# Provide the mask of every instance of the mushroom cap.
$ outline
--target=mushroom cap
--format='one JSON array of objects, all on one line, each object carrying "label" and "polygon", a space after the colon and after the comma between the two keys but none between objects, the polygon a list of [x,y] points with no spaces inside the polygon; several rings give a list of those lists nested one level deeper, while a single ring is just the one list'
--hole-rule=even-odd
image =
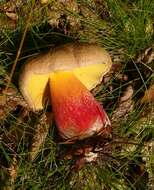
[{"label": "mushroom cap", "polygon": [[27,62],[23,67],[20,75],[19,82],[19,87],[25,99],[30,107],[34,111],[38,110],[43,109],[45,92],[47,88],[48,81],[54,72],[65,71],[72,71],[76,76],[89,90],[93,89],[96,85],[100,83],[104,75],[111,69],[112,63],[110,56],[105,49],[95,44],[81,43],[69,43],[52,49],[48,52],[44,54],[40,54],[40,55],[29,60]]}]

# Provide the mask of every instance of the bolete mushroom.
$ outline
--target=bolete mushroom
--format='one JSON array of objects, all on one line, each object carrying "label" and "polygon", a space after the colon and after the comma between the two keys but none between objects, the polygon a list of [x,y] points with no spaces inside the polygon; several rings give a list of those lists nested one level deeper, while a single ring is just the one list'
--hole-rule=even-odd
[{"label": "bolete mushroom", "polygon": [[43,101],[46,88],[50,88],[51,101],[56,123],[62,137],[67,139],[70,138],[75,138],[82,139],[90,136],[99,131],[106,126],[111,124],[106,113],[96,100],[94,98],[90,92],[96,85],[100,83],[104,75],[110,70],[112,63],[111,59],[109,55],[106,50],[101,47],[97,45],[85,43],[69,43],[53,49],[47,53],[36,57],[28,61],[23,68],[22,72],[20,76],[19,85],[22,93],[25,99],[33,111],[43,109],[44,105],[44,101]]}]

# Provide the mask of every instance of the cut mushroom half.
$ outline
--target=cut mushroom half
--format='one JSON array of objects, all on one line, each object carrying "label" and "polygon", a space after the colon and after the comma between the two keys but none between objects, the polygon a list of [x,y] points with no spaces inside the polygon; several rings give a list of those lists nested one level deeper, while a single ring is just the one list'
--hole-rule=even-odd
[{"label": "cut mushroom half", "polygon": [[44,97],[50,96],[46,94],[47,89],[50,93],[51,101],[56,123],[62,137],[66,139],[73,138],[83,139],[83,138],[91,136],[95,133],[99,133],[101,129],[110,124],[107,114],[95,99],[90,92],[96,85],[100,83],[104,75],[110,70],[112,63],[110,56],[105,49],[99,46],[94,44],[82,43],[70,43],[53,49],[47,53],[36,57],[28,61],[23,68],[20,78],[19,83],[20,89],[25,99],[33,111],[40,110],[44,108]]}]

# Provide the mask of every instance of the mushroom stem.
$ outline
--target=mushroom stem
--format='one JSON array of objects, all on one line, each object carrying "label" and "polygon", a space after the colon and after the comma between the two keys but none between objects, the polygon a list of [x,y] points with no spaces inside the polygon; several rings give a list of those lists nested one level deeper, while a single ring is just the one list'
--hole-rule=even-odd
[{"label": "mushroom stem", "polygon": [[51,94],[53,112],[54,114],[55,120],[61,136],[65,139],[71,139],[69,138],[79,139],[83,139],[91,136],[95,134],[99,134],[104,128],[111,125],[109,118],[104,110],[95,99],[88,89],[80,82],[72,72],[64,72],[56,72],[51,76],[49,81]]}]

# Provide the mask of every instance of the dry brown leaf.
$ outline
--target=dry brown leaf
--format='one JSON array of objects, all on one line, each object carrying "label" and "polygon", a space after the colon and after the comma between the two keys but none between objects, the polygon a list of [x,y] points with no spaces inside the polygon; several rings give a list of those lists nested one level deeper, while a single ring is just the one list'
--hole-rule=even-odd
[{"label": "dry brown leaf", "polygon": [[152,85],[151,85],[149,89],[145,91],[145,93],[141,101],[143,103],[147,103],[154,102],[154,84]]},{"label": "dry brown leaf", "polygon": [[139,63],[139,62],[147,64],[151,63],[154,59],[154,45],[151,47],[147,48],[144,52],[139,55],[136,62]]},{"label": "dry brown leaf", "polygon": [[119,121],[124,120],[122,121],[126,120],[127,117],[129,113],[133,110],[134,104],[132,98],[133,93],[133,89],[131,85],[129,86],[128,86],[126,90],[123,94],[123,95],[120,99],[117,107],[113,113],[111,119],[112,123],[115,124],[119,123]]},{"label": "dry brown leaf", "polygon": [[145,162],[147,170],[149,177],[148,185],[149,189],[149,190],[153,190],[154,188],[154,168],[152,155],[154,155],[154,141],[149,141],[151,142],[146,142],[144,145],[143,150],[142,148],[143,161]]},{"label": "dry brown leaf", "polygon": [[29,155],[31,160],[34,160],[39,152],[41,147],[45,141],[46,137],[48,133],[48,131],[52,121],[52,113],[48,113],[46,114],[44,113],[41,117],[38,122],[32,139],[32,143],[30,149],[30,155]]},{"label": "dry brown leaf", "polygon": [[132,98],[133,93],[133,89],[132,86],[128,86],[126,90],[123,94],[123,95],[120,99],[120,101],[121,103],[126,101]]},{"label": "dry brown leaf", "polygon": [[0,106],[4,106],[6,103],[6,96],[4,95],[0,95]]},{"label": "dry brown leaf", "polygon": [[18,20],[18,15],[16,13],[12,12],[6,12],[6,15],[13,21],[17,22]]},{"label": "dry brown leaf", "polygon": [[4,5],[3,10],[7,17],[12,21],[14,22],[12,23],[17,23],[18,19],[17,10],[17,2],[9,1],[5,4]]},{"label": "dry brown leaf", "polygon": [[[68,13],[67,11],[78,13],[79,12],[77,2],[73,0],[59,0],[53,3],[49,4],[47,13],[48,15],[48,22],[52,27],[63,28],[64,32],[66,33],[79,29],[80,23],[79,19],[69,14]],[[42,3],[49,3],[49,2],[45,0],[45,1],[43,0]]]},{"label": "dry brown leaf", "polygon": [[9,168],[8,169],[10,177],[11,184],[13,184],[15,182],[17,175],[18,166],[18,162],[16,158],[16,156],[14,156],[12,160],[12,163],[11,163]]},{"label": "dry brown leaf", "polygon": [[41,4],[46,4],[51,2],[48,0],[40,0]]},{"label": "dry brown leaf", "polygon": [[7,169],[7,170],[6,184],[4,184],[1,188],[4,190],[13,190],[15,189],[14,185],[17,177],[18,167],[18,162],[16,156],[14,155],[10,164],[8,168]]},{"label": "dry brown leaf", "polygon": [[23,98],[18,92],[16,88],[11,87],[6,91],[6,93],[4,89],[0,89],[0,119],[2,119],[6,118],[7,114],[12,111],[16,110],[17,106],[22,106],[20,107],[26,108],[27,111],[29,111],[28,105]]},{"label": "dry brown leaf", "polygon": [[116,79],[123,81],[127,81],[128,80],[128,76],[124,74],[120,73],[116,73],[115,76]]}]

